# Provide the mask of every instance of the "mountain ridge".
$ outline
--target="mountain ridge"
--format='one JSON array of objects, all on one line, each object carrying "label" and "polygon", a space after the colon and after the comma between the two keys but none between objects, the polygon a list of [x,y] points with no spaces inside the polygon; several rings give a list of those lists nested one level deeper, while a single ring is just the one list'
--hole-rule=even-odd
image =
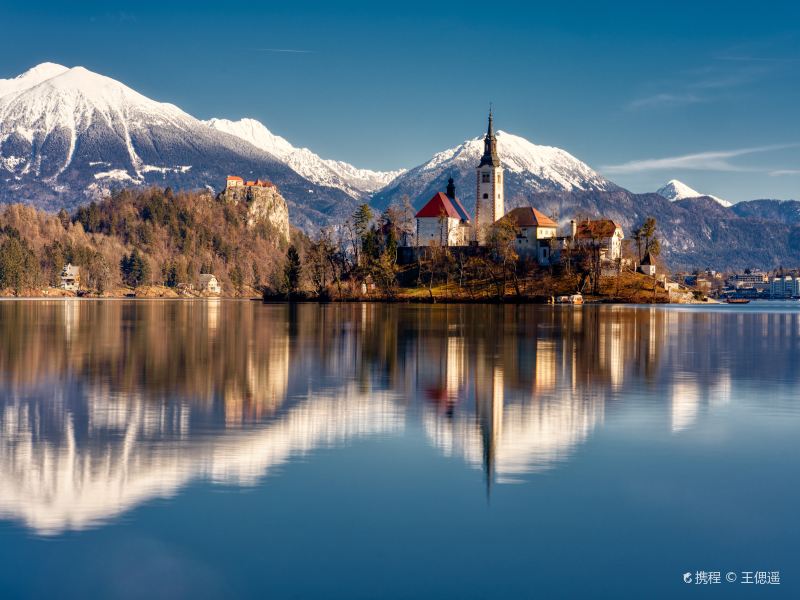
[{"label": "mountain ridge", "polygon": [[[173,104],[152,100],[117,81],[85,69],[44,62],[13,78],[0,80],[0,202],[24,202],[53,211],[74,208],[120,187],[153,185],[181,189],[221,189],[227,175],[237,174],[247,178],[267,178],[278,185],[288,204],[292,223],[310,233],[322,226],[342,223],[363,201],[380,210],[407,197],[419,208],[434,193],[445,189],[448,177],[454,177],[457,192],[469,211],[474,212],[475,170],[484,147],[481,135],[434,154],[430,159],[408,170],[372,171],[318,156],[306,148],[298,148],[254,119],[200,121]],[[539,145],[503,130],[497,132],[498,148],[505,171],[505,210],[530,204],[563,220],[573,216],[604,216],[618,220],[628,233],[647,216],[658,217],[666,259],[679,267],[714,265],[718,268],[756,266],[765,268],[800,262],[797,249],[800,238],[800,201],[751,200],[728,207],[718,198],[704,195],[675,180],[654,194],[634,194],[612,182],[563,149]]]},{"label": "mountain ridge", "polygon": [[730,208],[733,204],[728,201],[709,194],[705,194],[698,192],[684,183],[676,179],[672,179],[655,192],[671,201],[677,201],[692,198],[706,197],[711,199],[726,208]]}]

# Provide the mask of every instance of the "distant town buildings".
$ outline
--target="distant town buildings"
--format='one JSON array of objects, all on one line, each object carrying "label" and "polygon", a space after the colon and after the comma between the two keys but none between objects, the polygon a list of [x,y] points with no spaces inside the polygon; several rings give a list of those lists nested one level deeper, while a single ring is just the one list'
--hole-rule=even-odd
[{"label": "distant town buildings", "polygon": [[63,267],[60,277],[61,282],[60,287],[65,290],[78,292],[80,285],[80,268],[69,263]]},{"label": "distant town buildings", "polygon": [[800,276],[796,277],[788,276],[775,276],[770,283],[770,294],[773,299],[781,299],[800,298]]},{"label": "distant town buildings", "polygon": [[728,278],[728,282],[730,286],[735,288],[750,287],[768,282],[768,278],[767,274],[760,271],[745,271],[747,272],[735,274]]}]

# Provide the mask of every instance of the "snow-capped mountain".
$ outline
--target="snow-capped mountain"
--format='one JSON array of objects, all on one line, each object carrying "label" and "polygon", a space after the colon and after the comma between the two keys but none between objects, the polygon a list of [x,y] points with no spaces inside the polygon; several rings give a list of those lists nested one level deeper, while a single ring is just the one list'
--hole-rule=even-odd
[{"label": "snow-capped mountain", "polygon": [[655,192],[670,201],[675,201],[692,198],[707,197],[718,202],[722,207],[730,208],[732,203],[720,198],[711,195],[698,192],[684,183],[673,178]]},{"label": "snow-capped mountain", "polygon": [[277,183],[287,200],[295,223],[308,228],[354,208],[354,198],[342,191],[305,178],[276,156],[235,136],[211,127],[171,104],[154,101],[119,82],[81,67],[69,68],[51,63],[43,63],[15,78],[0,81],[0,201],[27,201],[48,208],[73,207],[119,186],[152,184],[182,188],[220,188],[229,173],[251,178],[268,178]]},{"label": "snow-capped mountain", "polygon": [[[496,135],[499,156],[505,171],[504,189],[507,209],[528,203],[530,195],[547,192],[605,191],[616,190],[617,186],[562,149],[534,144],[524,138],[499,130]],[[402,174],[375,195],[374,200],[376,206],[383,207],[407,195],[414,205],[420,205],[428,200],[435,192],[445,189],[448,178],[453,176],[458,194],[469,210],[473,210],[475,201],[475,169],[484,151],[483,135],[436,154],[428,161]]]},{"label": "snow-capped mountain", "polygon": [[[26,202],[49,210],[71,209],[116,187],[135,185],[170,186],[177,189],[221,188],[227,175],[236,174],[249,179],[266,178],[276,183],[288,203],[291,222],[309,232],[324,224],[340,222],[367,199],[378,210],[406,196],[418,206],[446,187],[449,176],[455,179],[456,191],[470,212],[474,213],[475,169],[485,148],[482,135],[434,155],[430,160],[408,171],[380,172],[357,169],[345,163],[323,159],[309,150],[294,146],[253,119],[200,121],[173,105],[152,100],[119,82],[83,68],[44,63],[14,78],[0,81],[0,202]],[[547,214],[604,216],[618,221],[627,233],[649,216],[657,217],[665,258],[677,266],[713,265],[734,268],[796,264],[800,255],[795,242],[800,231],[800,203],[772,201],[739,202],[728,211],[729,202],[711,197],[721,205],[715,211],[708,197],[674,180],[654,194],[633,194],[614,184],[562,149],[534,144],[520,137],[499,130],[497,137],[499,155],[505,169],[505,203],[507,209],[531,203]],[[768,222],[769,239],[760,233]]]},{"label": "snow-capped mountain", "polygon": [[215,118],[204,122],[211,127],[236,136],[273,155],[307,179],[317,184],[340,189],[354,198],[362,199],[365,194],[374,192],[384,187],[406,170],[404,169],[385,172],[358,168],[346,162],[322,158],[307,148],[297,148],[284,138],[271,132],[260,122],[251,118],[246,118],[236,121]]}]

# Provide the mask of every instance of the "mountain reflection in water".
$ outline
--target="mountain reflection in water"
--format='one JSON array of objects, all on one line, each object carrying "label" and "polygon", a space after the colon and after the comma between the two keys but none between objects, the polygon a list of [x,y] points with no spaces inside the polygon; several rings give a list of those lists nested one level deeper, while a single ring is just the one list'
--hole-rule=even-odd
[{"label": "mountain reflection in water", "polygon": [[276,468],[320,448],[339,446],[364,436],[399,436],[409,427],[419,427],[433,447],[482,471],[487,485],[501,484],[553,469],[576,452],[615,407],[630,401],[660,403],[669,408],[668,428],[677,433],[692,427],[707,409],[730,402],[733,372],[739,385],[780,380],[797,365],[800,321],[794,312],[706,312],[624,307],[313,305],[291,306],[229,301],[58,301],[0,301],[0,514],[45,535],[97,526],[150,499],[172,497],[195,478],[233,485],[253,485]]}]

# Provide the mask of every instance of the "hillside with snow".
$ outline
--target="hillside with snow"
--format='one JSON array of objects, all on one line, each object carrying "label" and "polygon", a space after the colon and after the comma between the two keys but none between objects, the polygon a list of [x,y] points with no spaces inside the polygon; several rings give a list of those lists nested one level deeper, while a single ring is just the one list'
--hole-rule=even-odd
[{"label": "hillside with snow", "polygon": [[346,162],[322,158],[307,148],[297,148],[284,138],[271,132],[260,122],[254,119],[246,118],[236,121],[215,118],[204,122],[209,126],[215,129],[235,136],[273,155],[307,179],[317,184],[340,189],[352,197],[360,199],[365,195],[376,191],[384,187],[406,170],[403,169],[385,172],[358,168]]},{"label": "hillside with snow", "polygon": [[[547,192],[610,191],[619,188],[569,153],[559,148],[534,144],[524,138],[499,130],[496,135],[500,159],[505,171],[505,193],[507,209],[526,204],[532,194]],[[402,174],[374,196],[374,203],[380,208],[407,196],[416,206],[420,206],[436,192],[445,189],[448,177],[454,178],[458,194],[469,211],[473,211],[475,202],[475,169],[484,150],[483,135],[436,154],[428,161]]]},{"label": "hillside with snow", "polygon": [[714,196],[698,192],[684,183],[673,178],[655,192],[670,201],[676,201],[702,197],[706,197],[710,198],[726,208],[730,208],[733,203]]},{"label": "hillside with snow", "polygon": [[[174,105],[153,100],[115,80],[82,68],[43,63],[12,79],[0,79],[0,202],[25,202],[48,210],[71,209],[123,187],[153,185],[178,189],[221,189],[227,175],[237,174],[248,179],[268,179],[277,184],[288,204],[291,223],[310,233],[324,225],[342,222],[364,200],[379,210],[407,196],[418,208],[453,177],[457,192],[470,213],[474,212],[476,167],[484,150],[483,134],[440,152],[413,169],[385,172],[360,169],[341,161],[324,159],[306,148],[298,148],[254,119],[200,121]],[[800,254],[800,202],[759,200],[732,205],[673,180],[653,194],[634,194],[612,183],[563,149],[537,144],[501,130],[497,133],[498,153],[505,169],[505,209],[531,204],[564,222],[573,215],[601,216],[616,220],[628,233],[649,216],[657,217],[665,260],[677,267],[714,265],[718,268],[770,267],[798,262]],[[761,235],[766,226],[771,236]]]},{"label": "hillside with snow", "polygon": [[233,135],[209,126],[173,105],[152,100],[119,82],[81,67],[70,68],[51,63],[44,63],[12,79],[0,80],[0,201],[27,201],[49,209],[68,208],[105,195],[115,188],[133,185],[156,185],[180,188],[221,188],[228,174],[238,174],[247,178],[267,178],[275,182],[289,202],[295,223],[308,229],[349,212],[356,206],[354,198],[340,189],[313,181],[300,174],[278,157]]}]

